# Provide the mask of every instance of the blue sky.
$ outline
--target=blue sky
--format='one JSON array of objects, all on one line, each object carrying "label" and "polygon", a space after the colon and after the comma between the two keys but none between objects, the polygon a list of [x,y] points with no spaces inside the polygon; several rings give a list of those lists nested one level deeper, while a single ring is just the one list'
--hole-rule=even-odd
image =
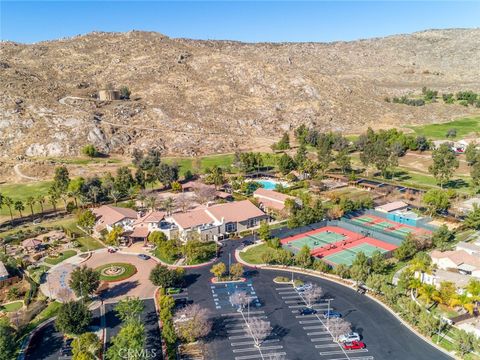
[{"label": "blue sky", "polygon": [[255,2],[251,1],[235,2],[131,1],[8,1],[0,0],[0,39],[29,43],[76,35],[96,30],[110,31],[146,30],[159,32],[172,37],[183,37],[199,39],[228,39],[252,42],[271,41],[325,41],[350,40],[418,31],[431,28],[480,27],[480,2],[414,1],[373,1],[299,2],[275,1]]}]

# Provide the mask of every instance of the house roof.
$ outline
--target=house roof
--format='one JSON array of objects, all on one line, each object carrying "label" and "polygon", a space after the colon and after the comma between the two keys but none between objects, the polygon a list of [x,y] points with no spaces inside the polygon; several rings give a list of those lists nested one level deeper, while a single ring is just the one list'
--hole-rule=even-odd
[{"label": "house roof", "polygon": [[456,249],[459,250],[467,249],[473,252],[480,252],[480,246],[473,243],[461,242],[460,242],[456,245]]},{"label": "house roof", "polygon": [[233,196],[232,195],[232,194],[222,191],[216,191],[216,197],[223,199],[227,199]]},{"label": "house roof", "polygon": [[129,237],[145,238],[148,236],[149,232],[148,227],[144,226],[138,226],[133,229],[133,230],[129,235]]},{"label": "house roof", "polygon": [[198,209],[190,211],[183,213],[174,213],[171,217],[174,222],[181,228],[186,229],[193,227],[199,226],[205,224],[210,224],[214,222],[214,219],[206,213],[205,209]]},{"label": "house roof", "polygon": [[375,209],[379,211],[390,212],[408,207],[408,204],[402,201],[394,201],[375,208]]},{"label": "house roof", "polygon": [[249,219],[265,215],[265,213],[248,200],[214,205],[205,208],[197,209],[183,213],[176,213],[171,216],[173,221],[181,228],[186,229],[206,224],[220,223],[222,222],[238,222],[245,221]]},{"label": "house roof", "polygon": [[8,277],[9,275],[9,274],[3,262],[0,261],[0,277]]},{"label": "house roof", "polygon": [[476,268],[480,268],[480,257],[471,255],[463,250],[448,251],[442,252],[437,250],[433,250],[431,254],[432,259],[439,259],[446,258],[453,262],[457,267],[464,264],[472,266]]},{"label": "house roof", "polygon": [[285,205],[282,203],[265,198],[262,198],[258,200],[263,206],[265,208],[281,211],[282,211],[285,209]]},{"label": "house roof", "polygon": [[290,199],[295,199],[295,197],[288,195],[272,190],[267,190],[263,188],[258,188],[253,194],[255,198],[256,197],[264,198],[275,202],[284,204],[285,200]]},{"label": "house roof", "polygon": [[27,239],[23,241],[22,242],[22,246],[25,248],[32,248],[37,246],[43,243],[41,241],[37,239]]},{"label": "house roof", "polygon": [[213,218],[219,222],[223,219],[225,223],[226,222],[239,222],[249,220],[247,219],[263,216],[266,214],[247,199],[242,201],[234,202],[215,205],[208,207],[205,211],[210,214]]},{"label": "house roof", "polygon": [[107,225],[112,225],[126,218],[135,219],[137,218],[137,213],[135,210],[128,208],[115,207],[108,205],[104,205],[100,207],[93,210],[93,214],[94,213],[98,219],[97,228],[103,228]]},{"label": "house roof", "polygon": [[149,211],[142,217],[138,219],[134,222],[134,225],[144,223],[157,223],[164,219],[166,213],[162,211]]}]

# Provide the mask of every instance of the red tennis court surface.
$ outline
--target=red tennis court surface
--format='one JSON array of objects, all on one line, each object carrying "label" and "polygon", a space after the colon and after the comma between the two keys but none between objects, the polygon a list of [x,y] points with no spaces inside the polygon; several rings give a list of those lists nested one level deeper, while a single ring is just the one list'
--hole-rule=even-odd
[{"label": "red tennis court surface", "polygon": [[426,234],[430,234],[431,231],[422,228],[416,227],[409,225],[398,223],[394,221],[376,216],[371,214],[367,214],[356,217],[349,219],[361,226],[367,227],[371,227],[373,229],[387,232],[391,232],[400,235],[405,236],[409,233],[418,234],[416,235]]},{"label": "red tennis court surface", "polygon": [[397,246],[369,237],[365,237],[364,235],[338,227],[332,226],[327,226],[286,238],[282,239],[281,243],[287,247],[292,247],[299,250],[305,245],[309,246],[312,255],[322,257],[353,247],[357,246],[363,243],[367,243],[385,250],[388,251],[394,250]]}]

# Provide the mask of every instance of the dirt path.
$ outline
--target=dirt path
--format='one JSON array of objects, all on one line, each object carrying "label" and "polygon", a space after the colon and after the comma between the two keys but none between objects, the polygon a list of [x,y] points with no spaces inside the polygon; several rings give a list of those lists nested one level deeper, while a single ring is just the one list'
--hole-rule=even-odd
[{"label": "dirt path", "polygon": [[39,178],[28,176],[22,173],[20,169],[20,166],[23,164],[15,164],[13,168],[16,175],[21,178],[29,180],[37,181],[41,180]]}]

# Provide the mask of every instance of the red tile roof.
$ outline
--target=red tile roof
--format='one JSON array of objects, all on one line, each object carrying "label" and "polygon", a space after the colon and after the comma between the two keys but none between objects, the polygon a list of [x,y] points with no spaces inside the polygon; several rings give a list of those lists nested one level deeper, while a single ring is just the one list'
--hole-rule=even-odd
[{"label": "red tile roof", "polygon": [[96,216],[98,220],[96,228],[99,229],[105,228],[106,225],[112,225],[126,218],[135,219],[138,217],[137,213],[135,210],[128,208],[115,207],[108,205],[104,205],[98,208],[97,208],[92,211]]},{"label": "red tile roof", "polygon": [[252,218],[263,216],[266,214],[247,199],[242,201],[219,204],[208,207],[205,211],[212,215],[216,220],[220,222],[223,218],[225,222],[240,222],[245,221]]}]

